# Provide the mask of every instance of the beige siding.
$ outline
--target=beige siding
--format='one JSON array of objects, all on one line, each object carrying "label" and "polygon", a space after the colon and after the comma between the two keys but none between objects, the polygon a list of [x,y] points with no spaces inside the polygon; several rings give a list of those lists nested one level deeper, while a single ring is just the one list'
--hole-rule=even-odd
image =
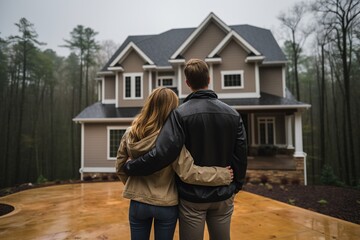
[{"label": "beige siding", "polygon": [[[222,60],[222,64],[217,64],[213,66],[213,81],[214,91],[218,93],[247,93],[256,91],[255,76],[255,65],[252,63],[246,63],[245,59],[247,56],[247,52],[238,44],[233,40],[228,43],[228,44],[220,53]],[[221,71],[235,71],[238,70],[244,70],[244,89],[222,89],[221,78]]]},{"label": "beige siding", "polygon": [[[183,55],[186,61],[193,58],[205,59],[216,46],[222,41],[226,34],[221,28],[211,21],[208,25],[198,37],[191,44],[189,48],[187,48]],[[183,71],[183,66],[182,68],[182,83],[181,81],[182,94],[186,95],[191,93],[191,91],[187,85],[186,86],[185,77]]]},{"label": "beige siding", "polygon": [[263,92],[278,96],[283,97],[283,90],[282,71],[282,67],[261,67],[259,71],[260,73],[260,91]]},{"label": "beige siding", "polygon": [[194,58],[205,59],[209,54],[221,41],[226,35],[226,33],[218,26],[214,23],[211,21],[208,25],[203,31],[190,45],[183,54],[183,57],[187,60],[191,59],[189,58]]},{"label": "beige siding", "polygon": [[106,100],[111,99],[115,99],[115,76],[106,76],[104,79],[104,99]]},{"label": "beige siding", "polygon": [[[118,87],[118,95],[119,97],[118,102],[118,106],[121,107],[139,107],[143,106],[144,103],[149,94],[149,74],[148,72],[143,70],[143,66],[145,62],[137,52],[133,50],[128,55],[121,63],[122,67],[123,67],[124,71],[123,73],[118,72],[118,78],[119,82]],[[126,73],[142,73],[143,79],[142,77],[143,91],[143,98],[141,99],[124,99],[124,74],[128,74]]]},{"label": "beige siding", "polygon": [[84,167],[115,167],[115,160],[108,160],[107,157],[107,126],[122,126],[126,127],[130,125],[129,122],[127,126],[123,123],[119,124],[115,123],[111,124],[98,123],[100,124],[92,123],[87,123],[84,127]]}]

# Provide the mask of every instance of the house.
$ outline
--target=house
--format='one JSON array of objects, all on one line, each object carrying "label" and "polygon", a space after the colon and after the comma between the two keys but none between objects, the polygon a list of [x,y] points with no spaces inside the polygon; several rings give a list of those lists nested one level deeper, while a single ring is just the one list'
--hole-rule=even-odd
[{"label": "house", "polygon": [[[239,25],[229,26],[211,12],[197,28],[172,29],[161,34],[149,35],[129,36],[98,73],[98,82],[99,102],[87,107],[73,120],[81,124],[81,176],[114,173],[116,156],[120,138],[142,107],[145,100],[154,88],[164,86],[173,89],[182,101],[191,91],[186,85],[183,70],[185,62],[191,58],[201,58],[208,64],[210,72],[210,88],[218,94],[219,99],[230,105],[241,114],[247,131],[249,148],[249,167],[248,176],[252,178],[269,177],[273,182],[283,178],[294,179],[306,185],[306,155],[303,151],[302,130],[302,112],[311,106],[295,100],[285,86],[286,68],[287,59],[269,30],[249,25]],[[277,154],[271,157],[261,156],[260,152],[268,147],[275,148]]]}]

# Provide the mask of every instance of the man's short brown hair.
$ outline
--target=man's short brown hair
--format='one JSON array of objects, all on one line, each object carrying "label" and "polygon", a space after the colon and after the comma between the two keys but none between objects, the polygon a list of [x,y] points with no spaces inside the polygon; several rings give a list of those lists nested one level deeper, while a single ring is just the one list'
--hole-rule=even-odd
[{"label": "man's short brown hair", "polygon": [[185,67],[184,72],[189,85],[194,90],[198,90],[207,87],[209,83],[209,72],[207,64],[202,60],[198,59],[191,59],[186,63]]}]

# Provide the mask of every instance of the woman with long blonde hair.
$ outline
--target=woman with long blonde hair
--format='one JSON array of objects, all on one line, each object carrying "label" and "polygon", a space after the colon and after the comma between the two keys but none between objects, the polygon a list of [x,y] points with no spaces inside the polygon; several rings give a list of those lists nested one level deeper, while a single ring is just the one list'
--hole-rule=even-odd
[{"label": "woman with long blonde hair", "polygon": [[204,167],[196,166],[189,152],[183,147],[178,159],[172,164],[153,174],[148,176],[134,176],[128,177],[121,168],[127,160],[136,158],[146,153],[154,146],[156,138],[169,114],[174,109],[178,106],[178,97],[173,91],[167,88],[156,88],[147,99],[141,111],[124,134],[121,140],[117,155],[116,168],[117,174],[121,180],[125,185],[123,193],[123,197],[131,199],[129,211],[129,218],[131,235],[131,239],[149,239],[152,223],[154,219],[154,226],[155,240],[162,240],[173,239],[175,229],[178,216],[178,197],[175,179],[175,172],[182,181],[192,184],[211,186],[228,185],[232,180],[232,170],[228,168],[214,167]]}]

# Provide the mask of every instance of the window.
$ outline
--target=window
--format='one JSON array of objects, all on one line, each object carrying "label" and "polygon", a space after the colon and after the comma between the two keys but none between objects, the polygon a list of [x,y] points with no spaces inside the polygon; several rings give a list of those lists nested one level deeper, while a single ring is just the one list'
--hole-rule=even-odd
[{"label": "window", "polygon": [[117,153],[120,143],[120,141],[122,137],[126,130],[126,128],[124,127],[108,127],[108,134],[107,139],[108,137],[107,152],[108,150],[107,158],[110,160],[116,160]]},{"label": "window", "polygon": [[158,79],[157,86],[160,87],[160,86],[167,87],[172,87],[174,86],[174,82],[173,77],[168,77],[169,76],[165,77],[159,77]]},{"label": "window", "polygon": [[260,117],[262,118],[258,118],[258,134],[259,140],[258,138],[259,144],[275,144],[275,118],[271,117],[268,118],[264,117]]},{"label": "window", "polygon": [[124,99],[141,99],[143,94],[142,75],[144,74],[140,73],[134,73],[130,74],[124,74]]},{"label": "window", "polygon": [[241,70],[237,71],[221,71],[222,83],[222,88],[225,89],[239,89],[244,88],[243,83],[243,71]]}]

